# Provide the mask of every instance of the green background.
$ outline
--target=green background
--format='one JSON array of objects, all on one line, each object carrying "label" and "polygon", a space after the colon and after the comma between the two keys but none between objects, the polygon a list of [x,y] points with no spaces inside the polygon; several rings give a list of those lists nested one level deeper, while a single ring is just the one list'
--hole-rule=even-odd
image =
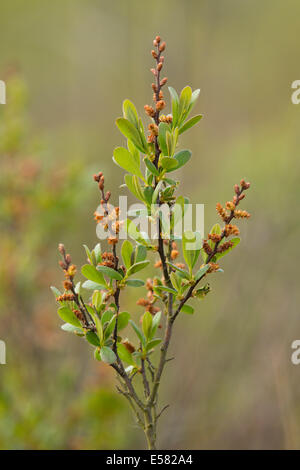
[{"label": "green background", "polygon": [[[132,99],[142,115],[143,105],[151,102],[151,49],[153,37],[159,33],[167,43],[165,70],[169,84],[179,91],[186,85],[202,89],[195,113],[202,112],[205,118],[182,138],[182,147],[193,150],[193,159],[179,173],[182,193],[190,196],[192,202],[205,204],[206,231],[216,221],[215,204],[231,198],[233,184],[244,177],[253,183],[243,206],[253,214],[247,223],[241,222],[242,242],[221,264],[226,272],[211,279],[212,293],[199,303],[194,316],[183,315],[177,322],[170,350],[177,358],[167,366],[160,401],[172,405],[160,420],[158,445],[162,448],[250,448],[300,448],[300,370],[291,363],[291,342],[300,337],[298,245],[299,235],[299,143],[300,107],[291,103],[291,83],[299,78],[299,2],[290,0],[188,0],[156,1],[116,0],[112,2],[97,0],[2,0],[0,20],[0,78],[7,82],[7,105],[0,107],[0,337],[7,344],[7,365],[0,367],[0,448],[5,449],[83,449],[143,448],[145,444],[123,399],[114,391],[114,375],[108,367],[94,362],[91,348],[77,338],[62,332],[49,285],[60,285],[61,274],[57,266],[57,244],[63,240],[77,265],[84,262],[83,242],[91,246],[97,242],[92,214],[99,202],[97,188],[92,180],[92,173],[102,170],[116,202],[124,174],[111,160],[113,148],[124,141],[114,123],[124,98]],[[138,319],[143,310],[125,293],[122,304]]]}]

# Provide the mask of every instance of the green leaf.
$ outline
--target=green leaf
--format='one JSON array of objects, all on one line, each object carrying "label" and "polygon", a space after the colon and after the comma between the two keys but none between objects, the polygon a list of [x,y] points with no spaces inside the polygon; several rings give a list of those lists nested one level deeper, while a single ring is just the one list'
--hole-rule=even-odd
[{"label": "green leaf", "polygon": [[139,151],[132,142],[133,141],[129,140],[127,142],[127,146],[130,153],[131,153],[135,160],[138,167],[140,167],[140,153]]},{"label": "green leaf", "polygon": [[135,263],[138,263],[145,260],[147,256],[147,251],[146,247],[142,245],[138,245],[136,248]]},{"label": "green leaf", "polygon": [[173,286],[176,291],[180,291],[181,289],[181,284],[182,280],[181,279],[175,272],[173,272],[170,274],[170,278]]},{"label": "green leaf", "polygon": [[[229,248],[225,251],[221,253],[217,253],[216,255],[216,259],[218,259],[222,257],[228,253],[235,247],[240,243],[240,239],[239,237],[235,237],[230,240],[233,244],[233,246]],[[220,246],[223,244],[221,243],[219,246]],[[224,242],[225,244],[225,241]]]},{"label": "green leaf", "polygon": [[124,118],[125,118],[129,121],[138,129],[139,127],[139,118],[135,107],[131,101],[127,99],[123,101],[123,112]]},{"label": "green leaf", "polygon": [[93,305],[96,309],[98,311],[100,310],[102,303],[102,294],[99,290],[95,290],[92,297],[92,303]]},{"label": "green leaf", "polygon": [[202,299],[210,292],[210,287],[208,283],[201,287],[200,289],[196,290],[194,294],[197,298]]},{"label": "green leaf", "polygon": [[167,172],[172,171],[177,168],[178,163],[174,158],[167,156],[165,156],[160,159],[161,166],[162,166]]},{"label": "green leaf", "polygon": [[78,282],[77,282],[75,287],[74,289],[75,293],[79,295],[80,297],[81,293],[81,281],[80,281]]},{"label": "green leaf", "polygon": [[126,280],[126,285],[133,287],[140,287],[144,286],[145,282],[142,280],[136,279]]},{"label": "green leaf", "polygon": [[[106,283],[102,274],[97,270],[95,266],[87,264],[83,266],[82,265],[81,272],[87,279],[96,283],[102,286],[103,287],[101,288],[106,287]],[[82,286],[86,288],[84,284],[85,284],[85,282]]]},{"label": "green leaf", "polygon": [[192,127],[200,121],[203,116],[204,115],[196,115],[187,121],[180,127],[179,131],[179,135],[186,131]]},{"label": "green leaf", "polygon": [[178,169],[187,163],[191,157],[192,153],[188,150],[182,150],[174,155],[174,158],[177,162],[177,166],[173,169],[176,170]]},{"label": "green leaf", "polygon": [[174,88],[170,87],[168,87],[171,96],[172,102],[172,117],[173,115],[172,126],[175,127],[176,127],[178,122],[178,116],[179,102],[179,98],[177,93]]},{"label": "green leaf", "polygon": [[117,351],[119,356],[121,360],[127,362],[127,363],[132,365],[135,366],[135,363],[133,359],[132,355],[122,343],[118,343],[117,346]]},{"label": "green leaf", "polygon": [[146,338],[147,339],[148,339],[150,335],[152,327],[152,316],[150,312],[146,311],[143,316],[143,318],[142,325],[144,334]]},{"label": "green leaf", "polygon": [[157,200],[158,196],[163,184],[163,181],[159,181],[159,182],[156,187],[153,194],[152,199],[152,204],[157,204]]},{"label": "green leaf", "polygon": [[69,323],[66,323],[61,326],[61,329],[67,332],[69,332],[77,335],[78,336],[84,336],[84,334],[82,328],[77,327]]},{"label": "green leaf", "polygon": [[199,256],[201,247],[201,237],[199,233],[197,232],[187,231],[183,233],[182,241],[183,255],[186,262],[189,267],[191,272]]},{"label": "green leaf", "polygon": [[161,318],[161,311],[158,311],[154,316],[152,320],[152,328],[150,336],[150,338],[154,338],[153,337],[156,332],[156,331],[160,324]]},{"label": "green leaf", "polygon": [[97,243],[93,250],[96,258],[96,263],[100,263],[102,261],[101,254],[101,247],[100,243]]},{"label": "green leaf", "polygon": [[103,275],[107,276],[112,279],[118,280],[122,280],[123,278],[123,276],[117,271],[113,269],[106,266],[98,266],[96,271],[100,271]]},{"label": "green leaf", "polygon": [[104,338],[103,327],[102,323],[98,316],[99,315],[94,314],[93,317],[97,331],[100,343],[101,345],[102,343]]},{"label": "green leaf", "polygon": [[98,337],[96,333],[91,331],[88,331],[85,336],[88,342],[94,346],[100,347],[100,342]]},{"label": "green leaf", "polygon": [[155,289],[156,290],[167,291],[165,292],[171,293],[175,295],[179,294],[178,293],[176,290],[166,286],[155,286],[154,290]]},{"label": "green leaf", "polygon": [[99,284],[93,281],[87,280],[82,285],[82,287],[88,290],[100,290],[107,286],[105,286],[101,284]]},{"label": "green leaf", "polygon": [[129,268],[126,274],[126,276],[130,276],[135,273],[145,268],[150,262],[149,260],[145,260],[134,264]]},{"label": "green leaf", "polygon": [[177,271],[186,279],[190,279],[189,273],[178,267],[172,263],[168,262],[167,263],[167,264]]},{"label": "green leaf", "polygon": [[120,331],[126,327],[128,325],[130,317],[130,313],[125,311],[118,314],[118,331]]},{"label": "green leaf", "polygon": [[178,113],[179,115],[178,122],[179,128],[185,119],[188,114],[191,101],[192,97],[192,91],[190,87],[186,86],[182,91],[180,96]]},{"label": "green leaf", "polygon": [[129,240],[125,240],[122,245],[121,252],[123,262],[126,268],[129,269],[131,265],[131,256],[133,251],[133,247]]},{"label": "green leaf", "polygon": [[104,335],[105,339],[108,339],[111,335],[113,332],[115,328],[116,320],[116,314],[114,314],[112,318],[108,324],[105,328],[104,331]]},{"label": "green leaf", "polygon": [[113,364],[116,360],[116,356],[114,352],[109,347],[105,346],[103,346],[100,350],[100,356],[103,362],[110,364]]},{"label": "green leaf", "polygon": [[179,221],[182,220],[185,212],[185,206],[186,202],[184,197],[183,196],[179,196],[176,200],[176,201],[171,211],[171,222],[170,224],[172,228],[176,226]]},{"label": "green leaf", "polygon": [[194,106],[200,94],[200,89],[197,89],[193,91],[191,99],[189,108],[188,112],[190,113],[190,112]]},{"label": "green leaf", "polygon": [[205,266],[199,269],[195,275],[195,281],[198,281],[201,277],[205,275],[208,270],[210,266],[209,265],[205,265]]},{"label": "green leaf", "polygon": [[99,348],[96,348],[94,351],[94,359],[100,361],[101,361],[100,351]]},{"label": "green leaf", "polygon": [[91,263],[92,265],[96,264],[96,259],[93,259],[92,254],[87,245],[83,245],[84,248],[88,259]]},{"label": "green leaf", "polygon": [[181,311],[184,313],[189,314],[193,314],[194,312],[194,308],[190,306],[185,304],[185,305],[182,306]]},{"label": "green leaf", "polygon": [[126,148],[122,147],[118,147],[114,150],[113,155],[113,159],[115,162],[117,164],[126,171],[141,178],[142,179],[144,179],[140,169],[140,167],[137,163],[134,157]]},{"label": "green leaf", "polygon": [[159,130],[158,139],[159,145],[163,155],[168,155],[168,149],[166,139],[166,133],[170,131],[170,128],[168,124],[161,122],[159,125]]},{"label": "green leaf", "polygon": [[158,338],[156,339],[154,339],[148,342],[147,345],[146,350],[147,352],[154,348],[159,344],[160,344],[162,340]]},{"label": "green leaf", "polygon": [[126,185],[131,192],[135,197],[143,202],[145,202],[144,196],[140,186],[138,178],[134,175],[127,174],[124,176],[124,180]]},{"label": "green leaf", "polygon": [[151,206],[152,202],[152,198],[154,190],[153,187],[149,186],[146,186],[143,193],[144,194],[144,198],[148,206]]},{"label": "green leaf", "polygon": [[55,299],[61,295],[61,293],[56,287],[52,286],[50,288],[54,295]]},{"label": "green leaf", "polygon": [[103,314],[101,318],[102,325],[103,325],[107,322],[110,322],[113,316],[114,316],[114,312],[111,310],[106,310]]},{"label": "green leaf", "polygon": [[76,327],[81,327],[81,323],[80,322],[75,315],[72,310],[67,307],[63,306],[65,307],[60,307],[57,312],[60,317],[63,321],[72,325]]},{"label": "green leaf", "polygon": [[126,138],[130,139],[133,143],[140,151],[144,153],[148,153],[148,149],[145,149],[142,142],[139,132],[136,128],[131,122],[124,118],[118,118],[116,121],[116,125]]},{"label": "green leaf", "polygon": [[143,334],[134,322],[133,320],[129,320],[129,322],[134,330],[139,339],[144,346],[146,344],[144,335]]},{"label": "green leaf", "polygon": [[221,227],[219,223],[217,223],[211,228],[210,233],[215,234],[216,234],[220,235],[222,230],[221,231]]},{"label": "green leaf", "polygon": [[134,223],[134,222],[129,219],[128,218],[125,222],[125,226],[130,237],[139,243],[147,247],[148,245],[149,247],[149,240],[146,240],[146,238],[144,236],[138,229]]},{"label": "green leaf", "polygon": [[159,172],[155,166],[149,159],[149,158],[146,157],[144,160],[144,162],[146,166],[151,173],[156,176],[159,176]]}]

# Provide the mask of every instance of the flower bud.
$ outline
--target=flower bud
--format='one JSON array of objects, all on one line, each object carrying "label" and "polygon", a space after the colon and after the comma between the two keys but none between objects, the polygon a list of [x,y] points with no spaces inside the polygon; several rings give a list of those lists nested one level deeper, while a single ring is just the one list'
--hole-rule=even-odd
[{"label": "flower bud", "polygon": [[161,100],[157,102],[156,105],[156,109],[160,111],[160,110],[164,109],[165,105],[165,101]]},{"label": "flower bud", "polygon": [[58,249],[62,256],[63,255],[64,257],[65,253],[65,248],[63,244],[61,242],[58,246]]},{"label": "flower bud", "polygon": [[65,257],[67,263],[70,264],[72,262],[70,254],[67,254]]}]

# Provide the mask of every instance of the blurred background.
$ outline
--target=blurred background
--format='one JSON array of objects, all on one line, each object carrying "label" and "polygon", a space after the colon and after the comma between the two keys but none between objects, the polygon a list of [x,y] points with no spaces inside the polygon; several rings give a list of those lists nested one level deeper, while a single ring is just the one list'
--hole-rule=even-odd
[{"label": "blurred background", "polygon": [[[124,141],[113,122],[120,115],[123,98],[130,98],[143,116],[143,105],[151,101],[151,49],[153,37],[159,33],[167,43],[165,71],[171,85],[179,91],[187,84],[202,91],[194,113],[202,112],[205,119],[183,136],[181,146],[193,150],[193,158],[179,175],[182,181],[180,193],[190,196],[192,202],[205,204],[206,231],[216,222],[215,203],[228,201],[234,184],[244,177],[253,183],[243,207],[253,213],[250,222],[240,223],[242,242],[222,263],[225,273],[211,278],[212,293],[199,303],[193,316],[183,314],[177,322],[171,348],[176,359],[167,366],[161,392],[161,403],[172,405],[161,419],[159,427],[159,447],[173,449],[279,449],[300,447],[300,368],[291,363],[291,342],[300,338],[298,243],[299,235],[300,107],[291,103],[291,83],[300,78],[298,56],[300,5],[297,0],[188,0],[157,1],[117,0],[110,2],[99,0],[2,0],[0,22],[0,78],[7,84],[7,104],[0,107],[0,337],[7,345],[7,364],[0,366],[0,449],[144,449],[144,437],[136,427],[127,404],[114,390],[114,374],[108,367],[94,361],[91,347],[76,337],[62,331],[49,285],[60,286],[62,277],[58,267],[57,243],[63,241],[77,265],[86,261],[82,243],[91,247],[97,243],[93,213],[99,202],[97,189],[92,180],[93,173],[102,170],[115,199],[122,193],[123,171],[111,162],[112,149]],[[122,299],[124,309],[130,309],[138,319],[142,312],[131,295]]]}]

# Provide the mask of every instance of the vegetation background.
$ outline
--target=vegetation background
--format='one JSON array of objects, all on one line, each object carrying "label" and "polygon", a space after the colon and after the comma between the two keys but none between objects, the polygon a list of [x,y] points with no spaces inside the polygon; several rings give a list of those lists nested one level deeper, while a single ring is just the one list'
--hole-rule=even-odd
[{"label": "vegetation background", "polygon": [[[151,100],[151,47],[153,36],[159,33],[167,43],[165,70],[170,84],[178,90],[187,84],[202,88],[197,111],[204,113],[204,119],[184,136],[184,147],[193,150],[193,158],[180,174],[181,192],[189,195],[193,203],[204,203],[206,229],[216,220],[215,203],[227,200],[234,184],[244,177],[252,183],[245,206],[254,216],[242,228],[242,244],[222,263],[225,273],[212,280],[213,292],[202,302],[194,316],[182,315],[177,324],[171,348],[177,359],[167,367],[161,399],[172,405],[160,421],[160,448],[226,448],[300,448],[300,370],[290,362],[292,340],[300,338],[298,245],[299,235],[300,107],[291,103],[291,83],[299,78],[299,49],[300,3],[296,0],[189,0],[141,1],[63,0],[2,0],[0,20],[0,78],[7,83],[7,105],[0,107],[0,336],[7,344],[7,365],[0,367],[0,449],[85,449],[144,448],[144,439],[134,425],[126,403],[114,391],[114,373],[106,366],[95,362],[87,344],[61,330],[49,284],[59,285],[61,274],[57,266],[57,243],[63,240],[77,265],[84,262],[83,242],[91,246],[96,242],[93,212],[98,203],[98,192],[92,180],[92,173],[102,170],[115,197],[120,193],[123,171],[115,166],[111,159],[113,148],[123,141],[114,123],[124,98],[132,99],[142,115],[143,105]],[[131,297],[121,299],[125,308],[136,312],[137,319],[142,312]]]}]

